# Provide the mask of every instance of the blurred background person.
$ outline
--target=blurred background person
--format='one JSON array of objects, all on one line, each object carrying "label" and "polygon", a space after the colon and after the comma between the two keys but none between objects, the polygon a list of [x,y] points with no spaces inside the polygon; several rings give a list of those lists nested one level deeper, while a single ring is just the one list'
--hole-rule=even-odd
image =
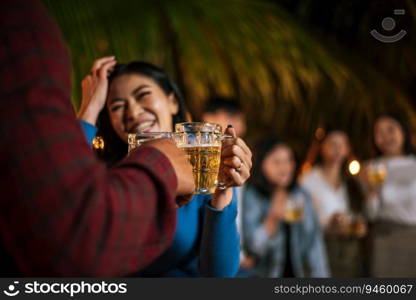
[{"label": "blurred background person", "polygon": [[[236,133],[238,137],[244,137],[246,133],[246,116],[239,101],[234,98],[218,97],[207,99],[201,118],[203,122],[210,122],[219,124],[224,128],[229,125],[232,125],[235,129]],[[254,266],[254,258],[247,255],[242,248],[240,255],[240,270],[238,276],[244,277],[253,275],[252,270]],[[237,223],[242,245],[243,245],[242,222],[242,196],[245,186],[234,188],[237,197],[238,207]]]},{"label": "blurred background person", "polygon": [[233,98],[216,97],[210,99],[207,101],[202,113],[201,120],[204,122],[210,122],[220,124],[222,128],[226,128],[228,125],[232,125],[235,129],[237,137],[244,137],[246,133],[246,117],[244,113],[238,100]]},{"label": "blurred background person", "polygon": [[[363,217],[364,195],[358,182],[348,170],[348,160],[351,155],[351,147],[347,133],[341,129],[333,128],[327,128],[318,143],[316,158],[310,163],[313,167],[304,174],[301,179],[301,185],[310,194],[324,234],[332,277],[361,277],[365,275],[365,265],[362,238],[366,235],[367,225]],[[315,147],[315,142],[311,147]]]},{"label": "blurred background person", "polygon": [[[194,187],[192,168],[183,152],[177,149],[174,143],[164,140],[150,143],[110,170],[98,160],[86,144],[70,102],[71,89],[71,71],[69,55],[58,28],[40,1],[5,0],[0,2],[0,29],[4,42],[0,43],[0,106],[0,192],[0,276],[11,277],[25,276],[100,277],[124,276],[149,264],[169,246],[173,238],[176,221],[176,196],[192,194]],[[154,159],[158,161],[158,165],[153,164]]]},{"label": "blurred background person", "polygon": [[374,143],[377,157],[367,163],[362,173],[363,182],[367,192],[367,203],[368,215],[374,223],[372,227],[371,275],[375,277],[416,277],[416,262],[413,257],[416,251],[416,160],[414,147],[411,141],[411,133],[408,123],[401,115],[391,114],[383,114],[378,117],[374,125]]},{"label": "blurred background person", "polygon": [[256,258],[256,274],[261,277],[325,277],[329,276],[326,253],[318,220],[316,216],[309,196],[296,182],[296,161],[294,152],[289,145],[275,138],[267,138],[259,143],[255,150],[255,156],[253,172],[253,176],[243,196],[243,225],[244,243],[247,251]]}]

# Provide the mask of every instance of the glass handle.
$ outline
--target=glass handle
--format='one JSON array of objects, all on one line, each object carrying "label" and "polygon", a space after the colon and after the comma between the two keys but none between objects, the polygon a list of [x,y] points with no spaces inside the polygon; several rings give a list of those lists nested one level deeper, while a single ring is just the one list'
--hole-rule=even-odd
[{"label": "glass handle", "polygon": [[[226,144],[228,143],[226,142],[231,142],[233,143],[235,141],[236,137],[229,135],[223,134],[220,136],[220,140]],[[217,186],[218,189],[223,190],[227,189],[227,188],[231,187],[229,183],[227,181],[228,178],[226,178],[225,181],[218,181]]]},{"label": "glass handle", "polygon": [[236,139],[237,138],[230,135],[227,135],[223,134],[222,136],[221,134],[221,138],[222,142],[224,140],[232,139]]},{"label": "glass handle", "polygon": [[226,183],[222,182],[218,182],[217,184],[217,188],[220,190],[224,190],[228,188],[228,185]]}]

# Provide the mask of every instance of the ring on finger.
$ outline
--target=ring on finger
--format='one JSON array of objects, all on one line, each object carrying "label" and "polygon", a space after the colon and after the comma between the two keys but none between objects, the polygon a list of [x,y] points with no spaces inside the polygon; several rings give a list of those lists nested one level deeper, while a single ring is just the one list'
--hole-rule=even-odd
[{"label": "ring on finger", "polygon": [[240,166],[237,168],[234,169],[238,172],[240,172],[243,165],[243,162],[241,162]]}]

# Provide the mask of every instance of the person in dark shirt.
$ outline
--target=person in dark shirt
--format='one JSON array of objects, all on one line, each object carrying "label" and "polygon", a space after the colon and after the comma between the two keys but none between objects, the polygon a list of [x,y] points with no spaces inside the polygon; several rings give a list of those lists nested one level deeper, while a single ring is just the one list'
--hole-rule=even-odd
[{"label": "person in dark shirt", "polygon": [[192,175],[192,168],[183,152],[175,147],[173,142],[164,139],[150,142],[110,169],[98,160],[87,144],[70,102],[70,67],[68,53],[59,31],[40,1],[28,0],[2,0],[0,4],[0,77],[0,254],[1,276],[102,276],[109,277],[126,275],[145,267],[163,252],[172,242],[176,221],[176,199],[189,199],[195,188]]}]

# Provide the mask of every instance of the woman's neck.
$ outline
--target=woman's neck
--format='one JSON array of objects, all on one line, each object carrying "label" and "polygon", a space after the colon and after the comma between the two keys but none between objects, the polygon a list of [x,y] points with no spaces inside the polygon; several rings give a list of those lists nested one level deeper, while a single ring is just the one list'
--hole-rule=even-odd
[{"label": "woman's neck", "polygon": [[287,197],[288,199],[288,191],[286,188],[282,188],[276,187],[273,192],[272,195],[272,202],[277,203],[281,203],[279,204],[283,210],[284,206],[285,208]]},{"label": "woman's neck", "polygon": [[334,188],[338,188],[341,184],[342,183],[341,174],[342,163],[338,162],[331,162],[327,163],[323,163],[321,167],[322,171],[322,175],[323,175],[325,180]]},{"label": "woman's neck", "polygon": [[286,187],[275,187],[272,194],[273,196],[277,196],[280,195],[278,196],[287,195],[288,193],[288,191]]},{"label": "woman's neck", "polygon": [[383,154],[382,157],[387,159],[396,158],[402,157],[405,156],[403,153],[392,153],[388,154]]}]

